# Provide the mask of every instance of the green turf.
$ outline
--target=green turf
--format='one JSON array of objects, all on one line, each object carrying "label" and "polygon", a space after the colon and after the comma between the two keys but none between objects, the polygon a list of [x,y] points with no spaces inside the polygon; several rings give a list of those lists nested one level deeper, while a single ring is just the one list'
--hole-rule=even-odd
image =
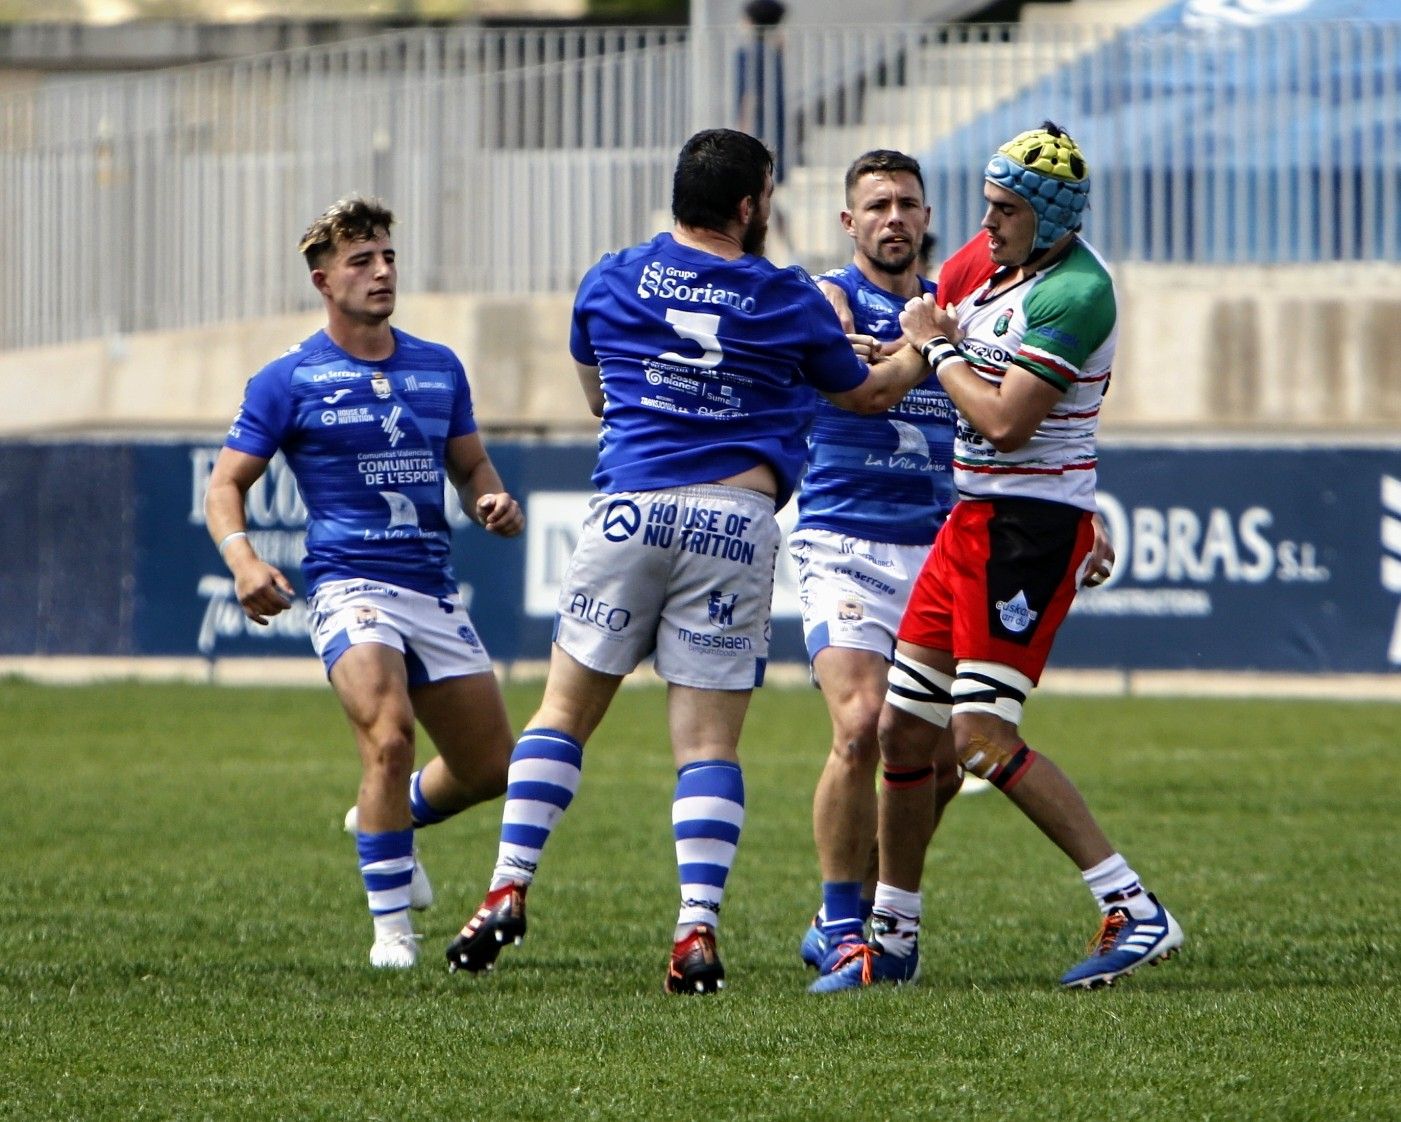
[{"label": "green turf", "polygon": [[[1097,917],[1074,869],[996,793],[957,801],[933,845],[927,874],[923,977],[918,987],[812,998],[794,949],[817,898],[807,810],[827,737],[820,698],[810,690],[760,690],[744,737],[749,815],[721,932],[730,988],[716,999],[664,998],[659,988],[676,904],[660,691],[625,689],[589,751],[582,791],[551,843],[531,899],[531,936],[488,977],[449,976],[439,964],[447,941],[479,899],[494,855],[499,803],[422,836],[440,905],[421,918],[426,963],[412,975],[375,973],[367,966],[369,931],[350,842],[339,830],[358,778],[352,747],[330,692],[139,685],[63,688],[0,681],[0,1057],[0,1117],[22,1119],[1098,1119],[1376,1119],[1401,1117],[1398,974],[1401,710],[1369,704],[1037,698],[1028,709],[1027,737],[1077,778],[1110,834],[1186,927],[1186,953],[1107,992],[1062,994],[1054,980],[1080,953]],[[510,691],[514,719],[527,717],[538,686]]]}]

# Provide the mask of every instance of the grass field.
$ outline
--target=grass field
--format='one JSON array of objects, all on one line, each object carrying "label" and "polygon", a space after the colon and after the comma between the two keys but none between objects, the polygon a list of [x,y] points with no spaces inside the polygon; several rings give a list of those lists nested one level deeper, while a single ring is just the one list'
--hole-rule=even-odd
[{"label": "grass field", "polygon": [[[1059,993],[1054,980],[1080,953],[1098,918],[1075,870],[996,793],[957,801],[929,854],[921,984],[823,999],[809,996],[795,944],[817,900],[807,812],[827,736],[821,700],[813,691],[770,689],[757,694],[744,741],[749,817],[720,932],[730,987],[714,1000],[667,998],[659,991],[676,903],[660,691],[625,689],[587,754],[582,792],[553,839],[531,898],[531,936],[488,977],[448,976],[441,952],[483,890],[495,850],[499,803],[436,828],[421,838],[440,904],[420,918],[426,963],[413,974],[374,973],[352,842],[339,830],[358,778],[348,735],[330,692],[138,685],[60,688],[0,681],[0,824],[5,874],[0,880],[0,1118],[87,1119],[1362,1119],[1401,1118],[1401,1004],[1397,992],[1401,915],[1401,708],[1368,704],[1037,698],[1028,709],[1027,738],[1077,778],[1111,835],[1186,927],[1185,954],[1106,992]],[[514,720],[527,717],[539,687],[510,691]]]}]

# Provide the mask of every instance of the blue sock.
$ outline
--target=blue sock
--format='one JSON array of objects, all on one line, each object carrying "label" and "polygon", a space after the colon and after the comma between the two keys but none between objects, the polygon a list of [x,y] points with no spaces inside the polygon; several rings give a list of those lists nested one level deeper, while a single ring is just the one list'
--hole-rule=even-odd
[{"label": "blue sock", "polygon": [[[823,899],[823,918],[822,929],[831,944],[848,935],[860,935],[863,927],[863,902],[860,895],[862,883],[858,882],[824,882],[822,887]],[[864,905],[869,910],[869,902]]]},{"label": "blue sock", "polygon": [[410,781],[410,805],[412,822],[415,829],[436,824],[455,815],[459,811],[440,811],[433,807],[425,798],[421,789],[421,769],[412,773]]},{"label": "blue sock", "polygon": [[508,781],[497,860],[490,887],[495,888],[509,882],[532,883],[544,847],[553,829],[576,793],[581,777],[582,745],[564,733],[544,727],[523,731],[514,748],[508,772]]},{"label": "blue sock", "polygon": [[673,825],[682,903],[677,922],[678,932],[700,923],[716,926],[727,877],[732,866],[744,820],[744,782],[740,766],[736,762],[702,760],[679,768],[673,804]]}]

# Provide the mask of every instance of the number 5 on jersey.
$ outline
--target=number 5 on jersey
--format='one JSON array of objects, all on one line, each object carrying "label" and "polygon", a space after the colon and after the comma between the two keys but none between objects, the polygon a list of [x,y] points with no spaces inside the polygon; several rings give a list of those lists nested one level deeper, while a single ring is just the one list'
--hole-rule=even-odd
[{"label": "number 5 on jersey", "polygon": [[716,333],[720,323],[720,315],[667,308],[666,319],[680,337],[699,343],[704,353],[699,356],[688,356],[673,352],[667,352],[657,356],[662,360],[671,361],[702,369],[712,369],[719,365],[723,357],[723,351]]}]

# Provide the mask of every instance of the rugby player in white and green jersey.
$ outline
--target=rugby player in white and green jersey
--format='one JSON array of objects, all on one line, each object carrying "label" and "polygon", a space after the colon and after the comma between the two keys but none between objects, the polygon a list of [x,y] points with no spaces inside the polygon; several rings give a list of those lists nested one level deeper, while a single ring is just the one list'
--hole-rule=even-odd
[{"label": "rugby player in white and green jersey", "polygon": [[1089,188],[1089,170],[1078,144],[1049,122],[1002,145],[985,169],[983,230],[997,271],[980,287],[943,308],[930,296],[909,301],[900,321],[910,347],[890,361],[907,364],[916,350],[936,373],[959,412],[953,470],[959,497],[916,582],[901,625],[879,729],[883,776],[878,815],[879,878],[875,892],[871,941],[832,963],[812,989],[827,993],[879,982],[900,984],[916,977],[924,857],[937,824],[933,796],[936,778],[957,765],[987,780],[1008,796],[1078,867],[1103,916],[1089,956],[1061,976],[1063,987],[1094,988],[1174,953],[1183,941],[1182,929],[1108,840],[1067,775],[1021,739],[1022,707],[1044,668],[1055,634],[1080,586],[1096,582],[1092,554],[1097,424],[1117,339],[1117,304],[1105,263],[1078,235]]}]

